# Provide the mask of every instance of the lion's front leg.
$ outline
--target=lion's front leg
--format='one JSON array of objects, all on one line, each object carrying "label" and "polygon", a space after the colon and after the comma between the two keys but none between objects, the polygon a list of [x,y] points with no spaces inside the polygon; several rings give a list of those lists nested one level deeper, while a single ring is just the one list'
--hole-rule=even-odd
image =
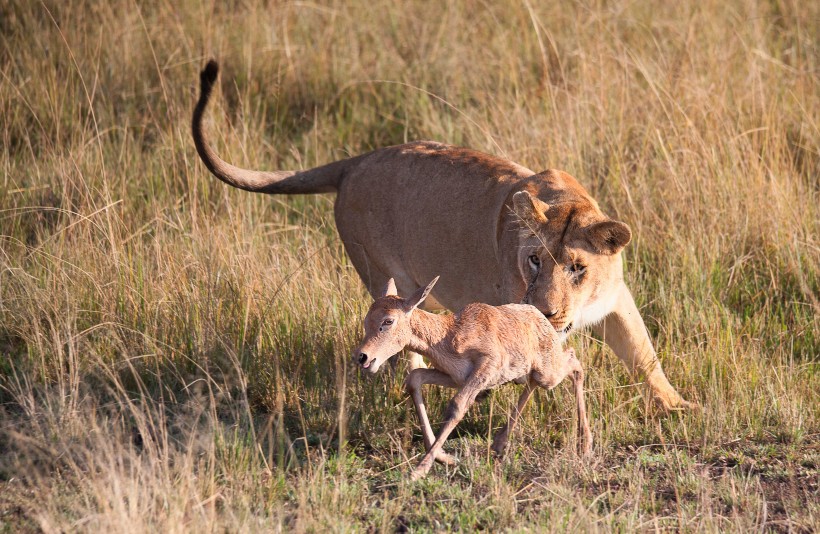
[{"label": "lion's front leg", "polygon": [[633,298],[626,285],[622,284],[615,307],[606,318],[593,329],[627,366],[633,374],[644,375],[654,398],[662,408],[668,411],[695,407],[695,405],[683,399],[669,382],[660,364],[644,323],[636,306]]}]

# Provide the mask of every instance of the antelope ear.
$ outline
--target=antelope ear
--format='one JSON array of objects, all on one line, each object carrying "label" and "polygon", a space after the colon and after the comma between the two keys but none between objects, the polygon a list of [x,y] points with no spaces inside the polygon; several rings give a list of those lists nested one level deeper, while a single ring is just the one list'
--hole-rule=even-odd
[{"label": "antelope ear", "polygon": [[382,293],[382,297],[391,296],[397,296],[397,290],[394,279],[390,278],[387,283]]},{"label": "antelope ear", "polygon": [[513,202],[513,210],[518,217],[526,223],[533,224],[542,224],[548,222],[545,213],[550,208],[548,204],[533,196],[529,192],[521,190],[515,193],[512,198]]},{"label": "antelope ear", "polygon": [[600,254],[609,255],[614,255],[621,251],[631,240],[631,230],[625,223],[610,220],[591,225],[585,229],[587,239],[595,250]]},{"label": "antelope ear", "polygon": [[415,291],[413,295],[406,299],[404,307],[406,312],[408,314],[418,307],[427,297],[438,280],[440,276],[437,276],[425,287],[420,288]]}]

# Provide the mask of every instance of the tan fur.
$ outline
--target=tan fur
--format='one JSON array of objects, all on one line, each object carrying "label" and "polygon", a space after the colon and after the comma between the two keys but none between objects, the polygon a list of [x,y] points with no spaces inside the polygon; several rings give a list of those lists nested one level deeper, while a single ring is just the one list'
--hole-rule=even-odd
[{"label": "tan fur", "polygon": [[[202,92],[193,116],[193,137],[202,160],[215,176],[236,188],[273,194],[303,194],[336,191],[335,216],[338,232],[356,269],[373,296],[392,276],[400,290],[408,292],[440,272],[441,282],[426,303],[428,308],[460,309],[472,301],[490,304],[530,303],[540,310],[561,335],[590,324],[632,371],[644,374],[656,400],[667,410],[688,406],[671,385],[664,374],[632,296],[623,281],[621,251],[632,237],[627,225],[607,218],[577,180],[564,172],[551,170],[537,174],[515,163],[475,151],[429,141],[393,146],[309,170],[266,172],[243,170],[224,162],[214,153],[204,136],[202,119],[217,73],[217,65],[212,61],[201,74]],[[571,273],[572,265],[586,267],[583,276]],[[536,269],[529,260],[532,255],[539,261]]]},{"label": "tan fur", "polygon": [[[429,358],[436,369],[414,369],[404,382],[421,423],[427,453],[413,473],[414,480],[427,474],[435,460],[453,464],[453,458],[442,451],[443,443],[481,392],[512,382],[527,384],[506,426],[495,435],[492,449],[500,456],[504,454],[510,433],[536,385],[550,390],[570,375],[574,383],[578,415],[579,449],[585,457],[591,454],[592,440],[583,394],[583,370],[573,350],[562,350],[559,336],[540,311],[531,305],[511,304],[496,307],[484,304],[471,303],[455,315],[436,315],[417,309],[437,282],[437,278],[406,300],[395,295],[395,284],[390,280],[382,296],[373,303],[364,320],[365,334],[362,344],[354,353],[362,369],[375,374],[385,361],[406,347]],[[421,393],[422,384],[436,384],[458,389],[450,403],[439,435],[434,438]]]}]

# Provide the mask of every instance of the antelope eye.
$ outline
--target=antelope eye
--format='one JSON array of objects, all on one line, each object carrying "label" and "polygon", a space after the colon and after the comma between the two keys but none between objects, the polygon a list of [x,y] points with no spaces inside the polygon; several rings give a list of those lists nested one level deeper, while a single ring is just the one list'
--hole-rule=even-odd
[{"label": "antelope eye", "polygon": [[394,320],[389,318],[383,321],[382,326],[388,326],[393,324],[394,322]]},{"label": "antelope eye", "polygon": [[535,267],[539,267],[540,265],[540,258],[536,255],[530,255],[528,258],[529,262]]}]

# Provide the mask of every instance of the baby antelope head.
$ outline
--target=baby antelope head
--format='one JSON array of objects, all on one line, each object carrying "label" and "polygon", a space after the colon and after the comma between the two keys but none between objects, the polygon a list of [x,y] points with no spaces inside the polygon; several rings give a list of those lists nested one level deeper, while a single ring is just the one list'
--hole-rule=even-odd
[{"label": "baby antelope head", "polygon": [[395,283],[392,277],[387,283],[381,297],[377,298],[371,306],[364,320],[364,337],[360,345],[354,352],[354,358],[363,369],[372,374],[377,373],[383,363],[406,347],[410,343],[412,336],[410,321],[412,313],[426,298],[437,281],[437,277],[425,287],[420,288],[406,300],[398,296]]}]

